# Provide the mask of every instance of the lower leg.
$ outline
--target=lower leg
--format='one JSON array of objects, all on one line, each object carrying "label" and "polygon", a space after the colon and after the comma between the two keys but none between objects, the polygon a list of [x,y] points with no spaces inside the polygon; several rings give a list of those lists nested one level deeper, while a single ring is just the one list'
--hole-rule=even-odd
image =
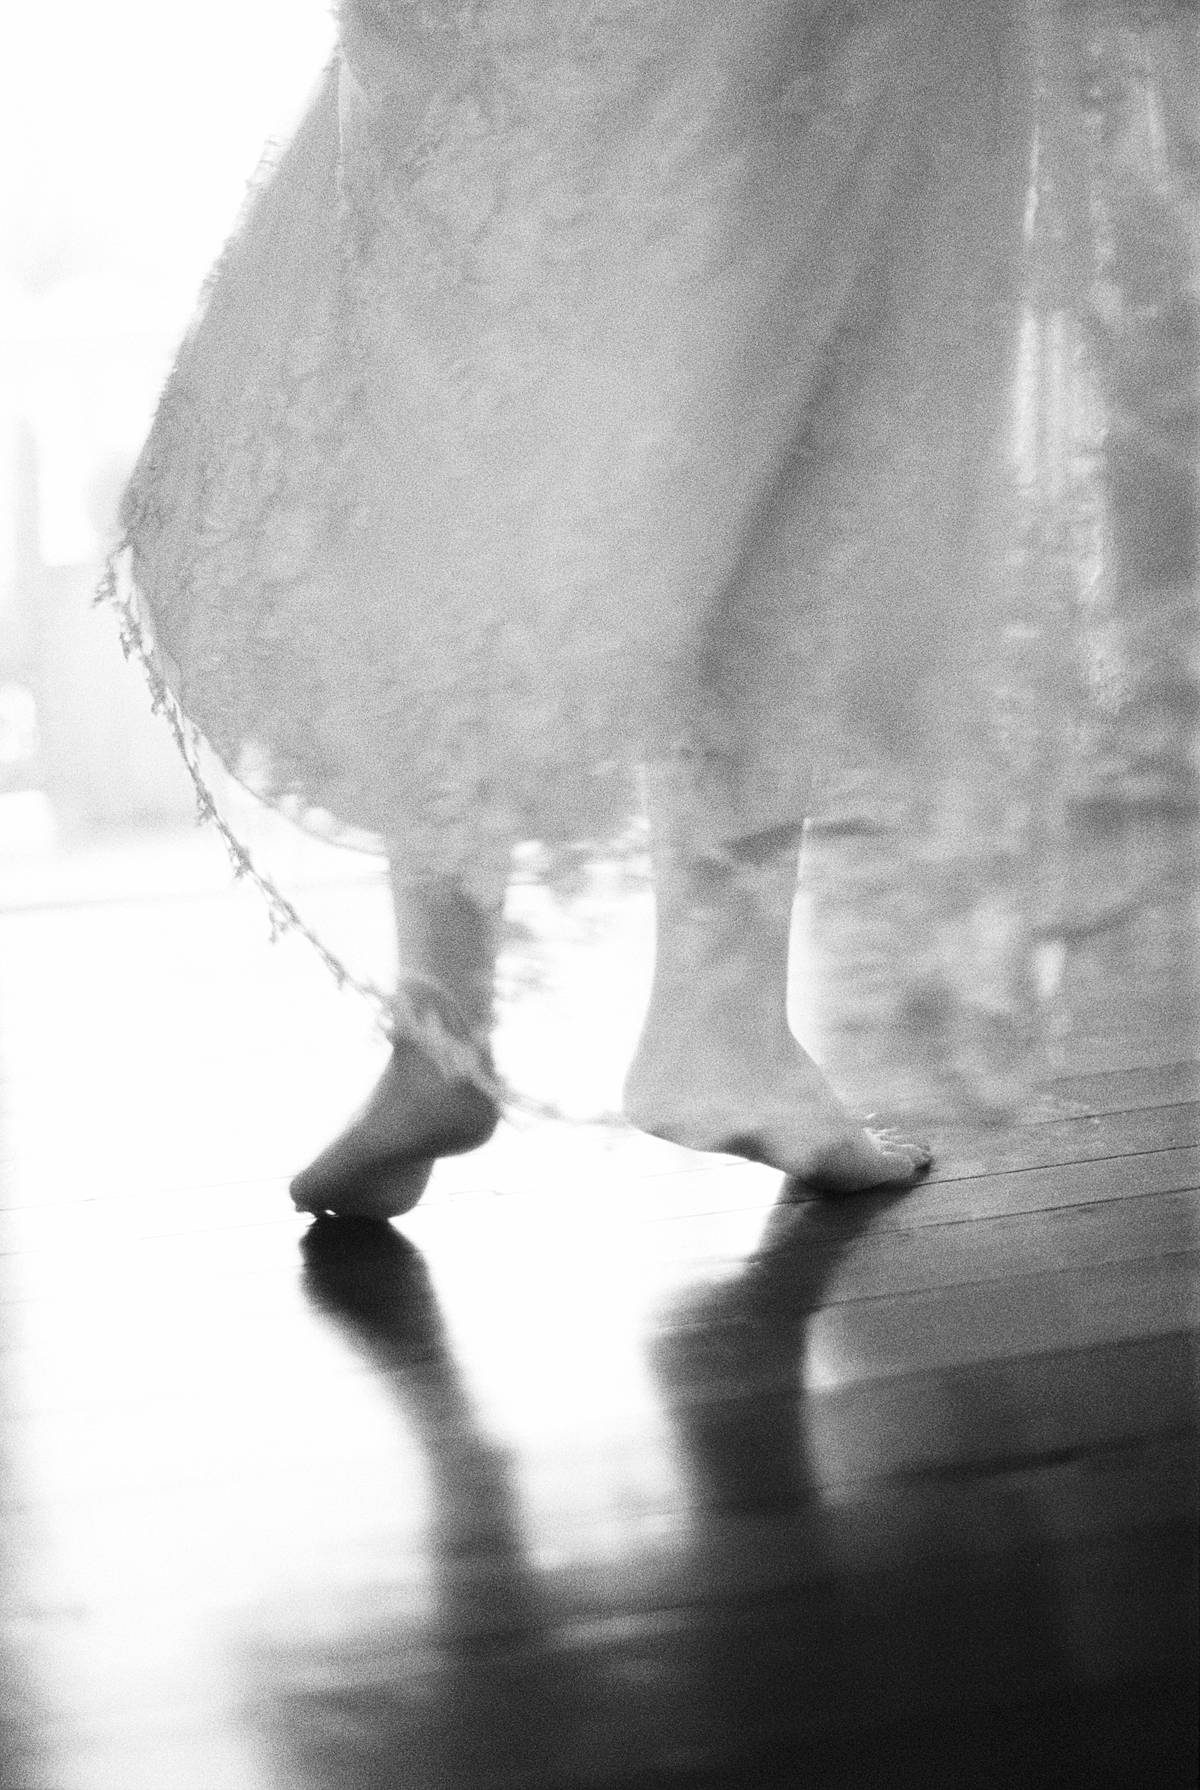
[{"label": "lower leg", "polygon": [[399,1001],[418,1007],[430,1007],[439,1013],[449,1032],[463,1043],[476,1045],[486,1061],[493,1015],[494,981],[501,904],[487,904],[468,894],[454,878],[413,884],[392,871],[392,891],[399,969]]},{"label": "lower leg", "polygon": [[500,905],[483,905],[451,880],[413,884],[393,876],[393,895],[400,967],[396,1029],[391,1055],[374,1090],[347,1126],[292,1183],[292,1198],[298,1209],[385,1218],[407,1211],[418,1201],[438,1156],[461,1153],[486,1142],[499,1120],[489,1045]]},{"label": "lower leg", "polygon": [[626,1114],[641,1128],[693,1148],[746,1156],[817,1186],[840,1191],[909,1179],[929,1163],[923,1146],[872,1133],[852,1119],[790,1031],[786,1011],[789,944],[801,823],[735,836],[721,818],[737,810],[721,783],[719,762],[706,764],[702,779],[685,762],[658,770],[649,785],[658,917],[655,973],[649,1011],[626,1086]]},{"label": "lower leg", "polygon": [[[634,1081],[649,1058],[683,1051],[698,1069],[707,1063],[706,1081],[732,1074],[739,1078],[794,1047],[786,1013],[789,940],[799,843],[799,828],[757,863],[738,857],[736,844],[721,852],[697,851],[694,855],[657,835],[654,847],[656,943],[651,999],[635,1063]],[[698,1033],[691,1023],[702,1016],[706,1023]]]}]

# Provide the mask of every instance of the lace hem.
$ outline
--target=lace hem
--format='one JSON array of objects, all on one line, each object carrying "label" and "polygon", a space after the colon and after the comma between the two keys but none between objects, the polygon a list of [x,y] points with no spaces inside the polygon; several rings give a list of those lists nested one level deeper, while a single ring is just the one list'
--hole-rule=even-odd
[{"label": "lace hem", "polygon": [[[205,741],[183,711],[142,614],[127,562],[129,543],[121,542],[108,557],[94,601],[116,611],[122,654],[138,665],[145,680],[153,712],[163,717],[193,788],[198,822],[211,828],[226,850],[235,880],[253,886],[264,903],[272,944],[290,933],[306,941],[341,992],[351,993],[367,1006],[380,1033],[392,1044],[402,1037],[418,1044],[446,1076],[466,1079],[496,1101],[508,1104],[516,1098],[486,1066],[489,1045],[485,1034],[465,1041],[448,1027],[435,1005],[440,1002],[452,1013],[458,1006],[451,992],[430,978],[407,975],[389,992],[353,973],[305,920],[295,904],[262,869],[221,812],[219,796],[204,769]],[[407,990],[417,985],[425,992],[425,999],[413,999]]]}]

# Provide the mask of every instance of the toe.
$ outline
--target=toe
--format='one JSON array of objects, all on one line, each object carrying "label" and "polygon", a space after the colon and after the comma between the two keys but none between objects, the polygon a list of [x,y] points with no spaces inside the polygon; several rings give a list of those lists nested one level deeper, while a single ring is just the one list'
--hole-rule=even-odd
[{"label": "toe", "polygon": [[886,1156],[903,1158],[914,1170],[924,1170],[930,1167],[933,1161],[933,1150],[927,1142],[910,1137],[896,1130],[867,1126],[866,1131]]},{"label": "toe", "polygon": [[357,1170],[340,1176],[301,1174],[291,1183],[290,1192],[293,1205],[298,1212],[360,1219],[387,1219],[404,1215],[420,1201],[435,1167],[432,1159],[405,1159]]}]

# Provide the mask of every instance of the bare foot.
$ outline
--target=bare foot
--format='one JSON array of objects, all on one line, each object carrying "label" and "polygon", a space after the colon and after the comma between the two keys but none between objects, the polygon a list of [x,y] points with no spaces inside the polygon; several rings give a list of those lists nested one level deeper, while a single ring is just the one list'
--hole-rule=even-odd
[{"label": "bare foot", "polygon": [[839,1102],[813,1061],[790,1036],[777,1039],[770,1050],[725,1053],[714,1050],[704,1033],[693,1033],[685,1045],[647,1037],[640,1046],[624,1090],[626,1116],[641,1130],[691,1149],[738,1156],[770,1166],[818,1191],[839,1194],[913,1183],[929,1168],[933,1155],[925,1144],[889,1130],[877,1130],[858,1124]]},{"label": "bare foot", "polygon": [[388,1219],[411,1210],[423,1194],[437,1157],[465,1153],[483,1144],[493,1134],[500,1116],[496,1101],[466,1078],[448,1076],[413,1042],[400,1039],[366,1104],[344,1129],[291,1183],[291,1197],[298,1210],[349,1217]]}]

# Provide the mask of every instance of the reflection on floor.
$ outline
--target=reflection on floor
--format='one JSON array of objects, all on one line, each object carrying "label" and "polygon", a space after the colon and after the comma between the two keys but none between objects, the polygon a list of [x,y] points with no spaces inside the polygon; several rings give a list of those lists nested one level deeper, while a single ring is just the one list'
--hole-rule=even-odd
[{"label": "reflection on floor", "polygon": [[1047,1118],[1008,1132],[943,1138],[934,1180],[909,1196],[814,1204],[759,1168],[693,1157],[615,1129],[519,1123],[477,1155],[443,1166],[424,1207],[388,1233],[292,1217],[283,1184],[368,1079],[376,1044],[300,959],[263,951],[258,917],[206,891],[169,900],[26,907],[0,918],[0,1417],[1,1768],[3,1790],[451,1790],[459,1786],[1131,1786],[1195,1784],[1195,1225],[1200,1173],[1200,1069],[1151,1026],[1063,1084]]}]

